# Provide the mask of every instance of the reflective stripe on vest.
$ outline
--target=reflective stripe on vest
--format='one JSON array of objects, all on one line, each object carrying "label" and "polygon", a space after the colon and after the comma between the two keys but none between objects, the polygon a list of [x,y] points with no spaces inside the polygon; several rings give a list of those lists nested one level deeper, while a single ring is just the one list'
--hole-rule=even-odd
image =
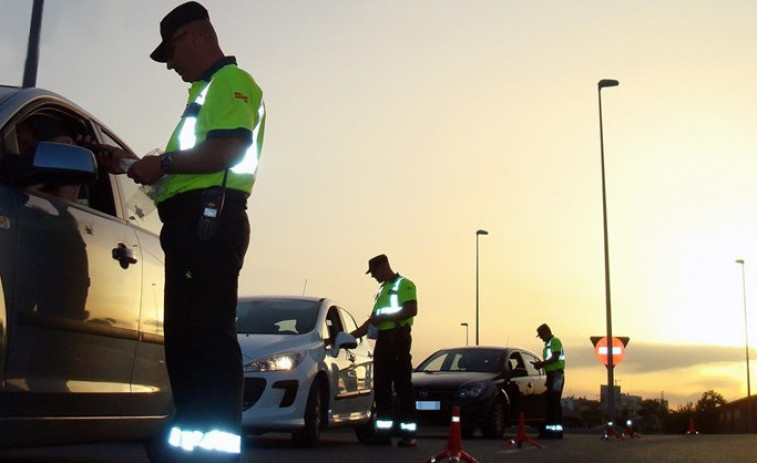
[{"label": "reflective stripe on vest", "polygon": [[401,282],[405,278],[400,276],[389,291],[389,306],[382,307],[376,310],[376,316],[386,315],[390,315],[395,314],[402,310],[402,307],[399,303],[399,299],[398,294],[399,286]]},{"label": "reflective stripe on vest", "polygon": [[[551,347],[552,341],[554,337],[547,342],[545,349],[545,354],[544,356],[545,360],[551,358],[553,353]],[[558,359],[559,361],[563,361],[565,360],[564,349],[561,349],[559,353]]]},{"label": "reflective stripe on vest", "polygon": [[[212,79],[199,93],[193,102],[187,105],[182,116],[182,124],[178,135],[179,147],[180,150],[187,150],[193,148],[197,142],[196,133],[197,117],[205,101],[206,96],[213,81]],[[258,110],[258,121],[252,132],[252,145],[246,150],[244,158],[230,169],[235,173],[242,174],[254,175],[258,166],[260,150],[259,149],[258,137],[265,114],[264,104],[261,103]]]},{"label": "reflective stripe on vest", "polygon": [[[544,366],[545,372],[550,372],[559,370],[563,370],[565,367],[565,359],[564,348],[557,352],[558,356],[558,360],[554,362]],[[554,335],[550,340],[545,343],[544,352],[544,360],[551,358],[553,354],[552,343],[555,338]]]}]

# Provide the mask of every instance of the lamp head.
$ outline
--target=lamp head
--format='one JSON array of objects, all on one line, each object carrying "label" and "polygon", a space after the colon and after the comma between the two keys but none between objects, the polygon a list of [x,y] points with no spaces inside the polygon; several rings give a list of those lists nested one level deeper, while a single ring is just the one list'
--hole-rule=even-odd
[{"label": "lamp head", "polygon": [[488,235],[488,231],[481,229],[480,229],[476,231],[476,235]]},{"label": "lamp head", "polygon": [[737,259],[735,262],[739,264],[743,264],[742,265],[746,262],[742,259]]},{"label": "lamp head", "polygon": [[459,325],[467,327],[469,326],[467,322],[463,322]]},{"label": "lamp head", "polygon": [[605,87],[612,87],[620,85],[618,80],[607,79],[603,79],[598,82],[598,89],[601,89]]}]

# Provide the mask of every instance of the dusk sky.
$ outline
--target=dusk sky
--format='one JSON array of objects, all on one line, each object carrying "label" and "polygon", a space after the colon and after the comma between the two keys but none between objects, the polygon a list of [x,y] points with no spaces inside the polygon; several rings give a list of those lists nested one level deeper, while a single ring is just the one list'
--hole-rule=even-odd
[{"label": "dusk sky", "polygon": [[[268,117],[258,181],[249,203],[253,238],[241,279],[241,294],[301,294],[334,297],[361,321],[369,314],[378,284],[364,273],[370,256],[386,252],[394,269],[417,282],[420,311],[414,326],[414,363],[440,348],[465,344],[465,321],[475,342],[476,229],[490,232],[479,238],[481,344],[518,346],[542,353],[534,328],[547,321],[566,346],[567,365],[565,394],[597,399],[607,373],[595,358],[589,338],[606,331],[601,178],[597,81],[619,79],[620,86],[602,90],[613,332],[632,339],[615,376],[624,393],[669,400],[672,406],[696,400],[709,388],[732,400],[746,396],[744,293],[748,310],[749,345],[757,348],[757,73],[757,3],[752,0],[574,0],[570,1],[448,0],[205,0],[223,49],[253,75],[264,91]],[[147,0],[46,0],[37,85],[69,97],[118,133],[138,155],[164,146],[183,108],[187,85],[148,56],[159,41],[158,21],[181,1]],[[32,0],[0,0],[0,84],[21,85]],[[742,267],[735,260],[745,260],[746,292],[742,285]]]}]

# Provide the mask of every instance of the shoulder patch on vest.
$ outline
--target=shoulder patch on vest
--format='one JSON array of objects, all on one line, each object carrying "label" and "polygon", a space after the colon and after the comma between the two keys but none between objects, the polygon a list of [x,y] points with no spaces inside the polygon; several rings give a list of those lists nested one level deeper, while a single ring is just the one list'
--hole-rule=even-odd
[{"label": "shoulder patch on vest", "polygon": [[249,103],[249,99],[248,96],[240,92],[234,92],[234,97],[235,99],[239,99],[245,102],[245,103]]}]

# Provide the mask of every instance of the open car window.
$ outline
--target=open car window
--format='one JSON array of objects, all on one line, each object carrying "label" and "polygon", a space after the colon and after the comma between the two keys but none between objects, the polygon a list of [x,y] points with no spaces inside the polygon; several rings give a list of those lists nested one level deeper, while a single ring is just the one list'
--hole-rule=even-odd
[{"label": "open car window", "polygon": [[[29,109],[16,117],[2,128],[0,150],[0,182],[23,189],[30,194],[68,202],[79,206],[93,209],[108,215],[115,216],[116,211],[112,187],[109,176],[102,168],[98,172],[97,179],[85,182],[77,181],[57,181],[53,175],[43,181],[30,174],[34,155],[41,142],[83,146],[87,148],[86,140],[97,141],[91,120],[67,108],[53,104],[43,104]],[[65,159],[58,160],[65,163]]]},{"label": "open car window", "polygon": [[[122,199],[123,216],[132,225],[146,230],[154,234],[158,235],[162,226],[157,209],[152,199],[149,195],[151,191],[151,187],[138,184],[125,175],[110,175],[116,184]],[[102,128],[101,136],[105,144],[117,146],[128,151],[130,150]]]}]

